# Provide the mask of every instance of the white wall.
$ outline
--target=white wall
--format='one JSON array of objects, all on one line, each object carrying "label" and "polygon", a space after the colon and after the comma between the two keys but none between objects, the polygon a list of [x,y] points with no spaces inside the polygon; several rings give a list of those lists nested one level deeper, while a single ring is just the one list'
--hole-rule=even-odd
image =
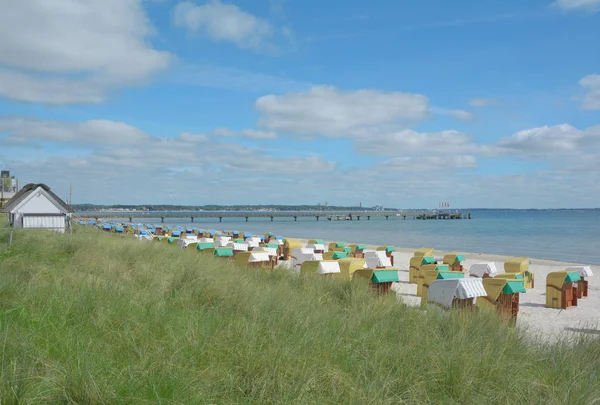
[{"label": "white wall", "polygon": [[25,202],[25,204],[15,211],[16,213],[27,214],[43,213],[44,214],[60,214],[61,212],[58,207],[56,207],[43,193],[34,192],[32,196]]},{"label": "white wall", "polygon": [[49,228],[49,230],[54,230],[60,232],[64,232],[65,228],[65,217],[62,213],[58,215],[48,216],[23,216],[23,228]]}]

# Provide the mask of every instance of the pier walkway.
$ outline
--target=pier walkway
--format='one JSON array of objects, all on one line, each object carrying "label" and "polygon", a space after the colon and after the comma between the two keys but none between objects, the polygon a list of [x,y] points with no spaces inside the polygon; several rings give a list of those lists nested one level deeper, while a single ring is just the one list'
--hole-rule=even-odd
[{"label": "pier walkway", "polygon": [[324,219],[331,221],[340,220],[369,220],[373,217],[385,217],[386,221],[391,218],[404,219],[408,218],[425,220],[430,219],[470,219],[471,215],[458,212],[416,211],[366,211],[346,212],[334,211],[330,212],[322,211],[274,211],[240,212],[167,212],[121,211],[100,211],[94,212],[76,213],[78,218],[101,219],[128,219],[130,223],[139,220],[160,219],[162,223],[166,219],[184,219],[189,218],[193,224],[195,219],[212,218],[218,218],[220,223],[225,218],[245,218],[246,222],[251,218],[270,218],[271,222],[276,218],[293,218],[296,222],[299,218],[310,217],[317,220]]}]

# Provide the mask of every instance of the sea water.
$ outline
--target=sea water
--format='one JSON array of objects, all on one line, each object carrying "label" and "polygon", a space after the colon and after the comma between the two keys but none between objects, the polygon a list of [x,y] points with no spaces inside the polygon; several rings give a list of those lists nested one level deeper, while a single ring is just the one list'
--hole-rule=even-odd
[{"label": "sea water", "polygon": [[[216,219],[196,218],[192,225],[189,218],[191,213],[181,213],[182,218],[165,218],[165,223],[207,229],[244,231],[259,235],[269,232],[286,237],[306,238],[411,248],[430,247],[440,250],[517,256],[600,265],[600,210],[474,210],[462,211],[462,214],[472,213],[472,219],[452,220],[419,220],[410,218],[392,217],[388,220],[383,217],[373,217],[369,220],[363,215],[360,220],[329,221],[324,216],[317,221],[315,217],[298,217],[297,222],[292,218],[275,218],[273,222],[268,218],[250,218],[248,223],[242,218],[223,218],[222,224]],[[161,220],[136,218],[134,222],[159,224]]]}]

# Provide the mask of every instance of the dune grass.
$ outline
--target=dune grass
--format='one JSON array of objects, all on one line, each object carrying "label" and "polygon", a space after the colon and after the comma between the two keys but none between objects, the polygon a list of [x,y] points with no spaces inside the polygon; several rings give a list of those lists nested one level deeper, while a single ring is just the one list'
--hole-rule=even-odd
[{"label": "dune grass", "polygon": [[574,344],[533,345],[520,332],[499,326],[497,318],[484,313],[467,317],[456,314],[449,316],[408,308],[392,297],[376,297],[363,282],[300,277],[281,271],[270,272],[237,268],[231,263],[162,243],[147,243],[79,228],[73,235],[55,235],[48,232],[16,231],[13,248],[7,248],[7,234],[0,234],[0,344],[2,348],[0,386],[1,404],[73,403],[88,404],[150,403],[171,404],[395,404],[406,403],[483,404],[591,404],[600,399],[600,341],[583,340]]}]

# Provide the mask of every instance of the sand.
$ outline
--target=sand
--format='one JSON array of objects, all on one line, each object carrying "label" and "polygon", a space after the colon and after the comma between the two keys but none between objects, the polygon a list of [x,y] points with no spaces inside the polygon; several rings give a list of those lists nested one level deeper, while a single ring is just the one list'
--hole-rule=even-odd
[{"label": "sand", "polygon": [[[568,267],[574,266],[589,265],[582,263],[573,263],[544,260],[532,258],[530,269],[533,273],[535,278],[535,287],[520,295],[520,309],[517,320],[517,327],[526,331],[531,338],[543,342],[550,342],[562,337],[571,337],[582,334],[600,337],[600,266],[590,266],[595,276],[589,278],[589,297],[579,300],[577,307],[566,310],[545,308],[546,276],[551,272],[564,270]],[[416,284],[409,284],[409,263],[415,249],[398,248],[394,255],[394,264],[399,270],[400,283],[394,283],[393,289],[397,294],[398,298],[408,305],[420,307],[421,298],[416,295]],[[483,262],[495,262],[498,271],[503,272],[503,265],[508,256],[461,252],[451,252],[458,254],[463,254],[466,259],[463,265],[467,272],[472,264]],[[435,250],[435,257],[441,257],[448,252]],[[367,248],[374,249],[374,245]],[[308,240],[302,240],[305,244]]]}]

